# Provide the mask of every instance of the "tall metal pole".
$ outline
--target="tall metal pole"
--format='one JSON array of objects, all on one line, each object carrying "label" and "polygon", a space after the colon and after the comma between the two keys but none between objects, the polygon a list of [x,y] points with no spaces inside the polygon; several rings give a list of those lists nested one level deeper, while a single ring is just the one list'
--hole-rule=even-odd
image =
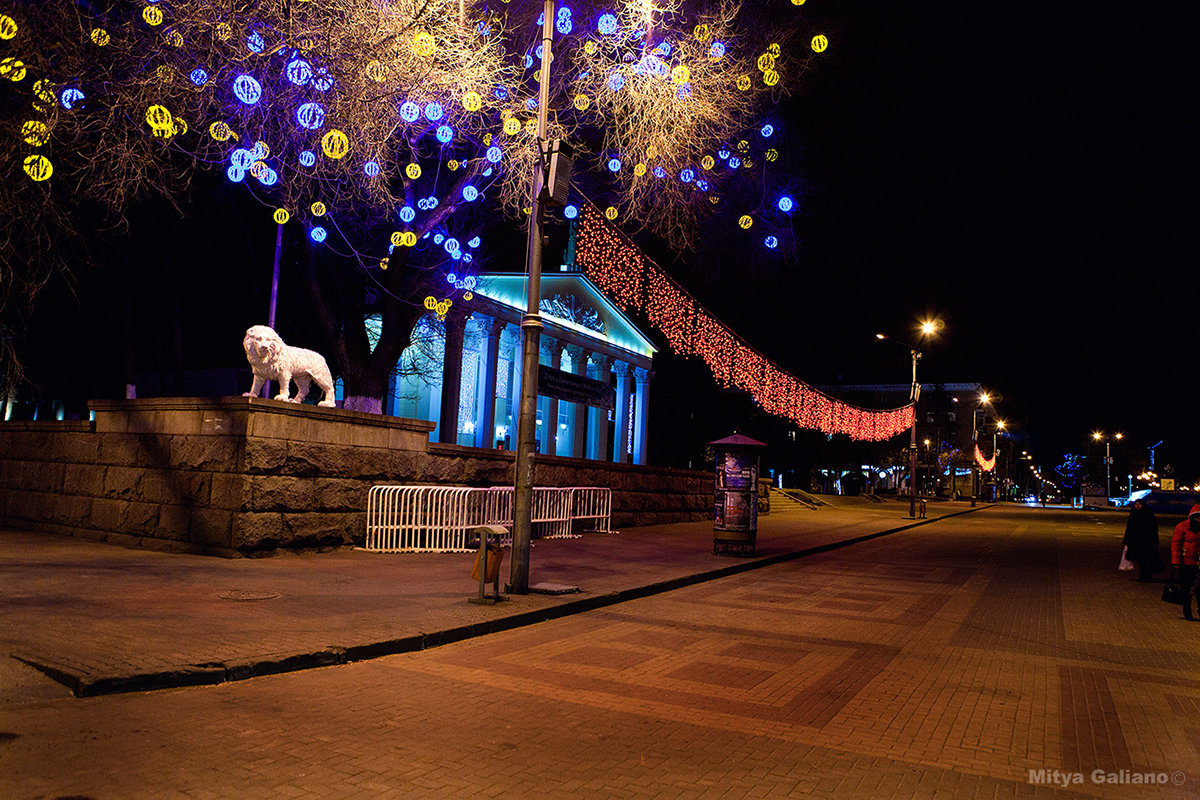
[{"label": "tall metal pole", "polygon": [[972,413],[972,433],[973,449],[971,457],[972,459],[972,484],[971,507],[976,507],[977,501],[979,479],[978,474],[978,464],[975,452],[977,448],[978,437],[977,420],[978,409],[974,409]]},{"label": "tall metal pole", "polygon": [[548,117],[550,70],[552,58],[551,46],[555,17],[555,0],[544,0],[543,45],[540,74],[537,137],[539,160],[533,180],[531,214],[529,223],[527,249],[527,308],[521,323],[523,338],[523,367],[519,411],[514,487],[514,516],[512,557],[510,567],[510,593],[526,595],[529,591],[529,568],[537,404],[537,383],[541,331],[544,327],[539,314],[543,242],[544,202],[544,181],[547,158],[546,130]]},{"label": "tall metal pole", "polygon": [[[277,234],[274,253],[273,272],[268,315],[268,327],[275,328],[276,321],[277,301],[284,225],[277,223]],[[260,396],[270,398],[270,381],[264,381]]]},{"label": "tall metal pole", "polygon": [[910,430],[909,474],[910,492],[910,518],[916,519],[916,480],[917,404],[919,397],[919,385],[917,381],[917,363],[921,357],[920,352],[914,348],[911,350],[912,362],[912,384],[910,397],[913,408],[913,423]]}]

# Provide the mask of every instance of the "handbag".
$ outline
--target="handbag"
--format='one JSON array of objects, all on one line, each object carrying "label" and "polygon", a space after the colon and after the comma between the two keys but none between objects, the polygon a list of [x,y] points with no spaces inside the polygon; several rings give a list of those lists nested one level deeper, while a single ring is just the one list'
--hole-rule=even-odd
[{"label": "handbag", "polygon": [[1127,558],[1127,553],[1128,549],[1126,545],[1123,549],[1120,561],[1118,567],[1119,571],[1131,571],[1135,569],[1136,565]]},{"label": "handbag", "polygon": [[1177,585],[1168,583],[1164,585],[1162,595],[1161,601],[1178,605],[1182,605],[1187,598],[1187,593],[1183,588]]}]

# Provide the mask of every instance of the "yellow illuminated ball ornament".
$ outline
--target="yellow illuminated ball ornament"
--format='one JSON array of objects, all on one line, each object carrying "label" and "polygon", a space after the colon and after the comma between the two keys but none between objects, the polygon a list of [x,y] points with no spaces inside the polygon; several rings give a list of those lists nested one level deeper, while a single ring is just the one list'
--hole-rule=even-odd
[{"label": "yellow illuminated ball ornament", "polygon": [[322,150],[327,157],[336,160],[342,158],[348,153],[349,147],[349,140],[345,133],[336,129],[328,131],[322,138],[321,143]]},{"label": "yellow illuminated ball ornament", "polygon": [[760,55],[757,60],[756,65],[760,72],[764,72],[774,67],[775,63],[775,56],[768,52]]},{"label": "yellow illuminated ball ornament", "polygon": [[391,244],[394,246],[401,246],[403,238],[403,233],[399,231],[394,231],[390,237]]},{"label": "yellow illuminated ball ornament", "polygon": [[217,141],[226,141],[232,136],[232,132],[228,125],[222,121],[213,122],[209,127],[209,132],[212,138]]},{"label": "yellow illuminated ball ornament", "polygon": [[30,155],[25,158],[23,164],[23,168],[27,175],[33,180],[38,182],[48,180],[54,171],[51,162],[43,156],[39,155]]},{"label": "yellow illuminated ball ornament", "polygon": [[436,45],[433,35],[423,31],[416,34],[413,39],[413,50],[415,54],[421,57],[427,57],[433,54]]},{"label": "yellow illuminated ball ornament", "polygon": [[26,143],[36,147],[43,146],[48,141],[49,135],[48,129],[45,123],[34,120],[24,122],[22,129],[22,138]]},{"label": "yellow illuminated ball ornament", "polygon": [[710,170],[714,167],[715,163],[715,159],[710,155],[705,155],[701,160],[701,166],[705,171]]},{"label": "yellow illuminated ball ornament", "polygon": [[218,39],[222,41],[227,41],[232,34],[232,29],[230,24],[226,22],[221,22],[217,24],[215,29]]},{"label": "yellow illuminated ball ornament", "polygon": [[826,36],[822,34],[815,35],[811,42],[812,51],[819,53],[824,52],[828,46],[828,40]]},{"label": "yellow illuminated ball ornament", "polygon": [[5,15],[0,15],[0,40],[10,40],[14,38],[18,30],[18,26],[16,22],[12,17]]},{"label": "yellow illuminated ball ornament", "polygon": [[618,217],[618,212],[616,208],[612,206],[608,206],[605,211],[605,216],[609,221],[614,220]]},{"label": "yellow illuminated ball ornament", "polygon": [[503,130],[506,135],[515,135],[521,131],[521,122],[515,117],[510,117],[503,123]]},{"label": "yellow illuminated ball ornament", "polygon": [[781,54],[781,46],[777,43],[773,43],[768,46],[767,51],[772,57],[778,58]]},{"label": "yellow illuminated ball ornament", "polygon": [[369,79],[375,82],[383,82],[385,78],[385,71],[382,63],[377,60],[372,60],[367,65],[365,69],[365,73]]},{"label": "yellow illuminated ball ornament", "polygon": [[311,204],[310,209],[311,212],[314,216],[319,217],[324,216],[327,210],[325,204],[320,201],[316,201]]},{"label": "yellow illuminated ball ornament", "polygon": [[702,43],[707,42],[710,37],[710,31],[707,24],[699,24],[693,29],[693,34],[696,40]]},{"label": "yellow illuminated ball ornament", "polygon": [[744,91],[748,90],[752,84],[749,75],[742,74],[736,79],[736,85],[739,90]]},{"label": "yellow illuminated ball ornament", "polygon": [[14,82],[20,82],[26,75],[26,66],[21,60],[11,57],[0,60],[0,76]]},{"label": "yellow illuminated ball ornament", "polygon": [[690,79],[690,69],[684,65],[676,65],[670,72],[672,82],[676,84],[686,84]]},{"label": "yellow illuminated ball ornament", "polygon": [[584,94],[577,94],[573,100],[573,104],[576,109],[580,111],[586,111],[590,104],[590,99]]},{"label": "yellow illuminated ball ornament", "polygon": [[290,214],[285,208],[277,208],[273,215],[273,218],[276,223],[280,225],[286,224],[290,218]]},{"label": "yellow illuminated ball ornament", "polygon": [[91,30],[90,38],[93,43],[100,47],[106,46],[111,40],[111,38],[107,31],[101,28]]},{"label": "yellow illuminated ball ornament", "polygon": [[646,164],[642,163],[637,163],[634,168],[634,174],[636,177],[640,177],[644,176],[647,172],[647,168]]},{"label": "yellow illuminated ball ornament", "polygon": [[160,25],[163,21],[163,14],[161,10],[155,6],[146,6],[143,11],[142,16],[146,23],[152,27]]},{"label": "yellow illuminated ball ornament", "polygon": [[171,30],[166,35],[166,40],[169,45],[177,48],[183,46],[183,36],[176,30]]},{"label": "yellow illuminated ball ornament", "polygon": [[417,236],[415,232],[411,231],[407,231],[402,234],[400,244],[406,247],[412,247],[416,245],[417,241]]},{"label": "yellow illuminated ball ornament", "polygon": [[773,69],[769,69],[763,72],[763,80],[765,85],[769,86],[773,86],[777,85],[780,79],[779,72]]},{"label": "yellow illuminated ball ornament", "polygon": [[464,109],[470,112],[480,111],[482,105],[482,99],[479,93],[473,91],[469,91],[463,95],[462,104]]},{"label": "yellow illuminated ball ornament", "polygon": [[413,180],[420,179],[422,172],[420,165],[416,163],[410,163],[405,168],[405,173],[407,177]]},{"label": "yellow illuminated ball ornament", "polygon": [[40,80],[34,83],[33,91],[42,102],[47,103],[53,103],[58,99],[53,91],[52,84],[46,80]]},{"label": "yellow illuminated ball ornament", "polygon": [[738,222],[739,226],[743,229],[749,229],[753,223],[753,218],[749,215],[743,215]]}]

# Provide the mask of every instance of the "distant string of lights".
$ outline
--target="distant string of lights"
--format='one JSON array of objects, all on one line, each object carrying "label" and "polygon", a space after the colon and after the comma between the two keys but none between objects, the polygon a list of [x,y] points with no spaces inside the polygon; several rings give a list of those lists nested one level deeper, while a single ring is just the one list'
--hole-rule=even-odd
[{"label": "distant string of lights", "polygon": [[583,202],[578,215],[576,261],[594,283],[625,309],[640,312],[660,331],[677,354],[702,358],[720,385],[742,388],[767,412],[790,420],[801,427],[831,434],[845,434],[856,440],[882,441],[910,428],[914,422],[913,405],[887,410],[870,410],[856,407],[826,395],[789,374],[747,344],[707,310],[609,223],[595,207]]}]

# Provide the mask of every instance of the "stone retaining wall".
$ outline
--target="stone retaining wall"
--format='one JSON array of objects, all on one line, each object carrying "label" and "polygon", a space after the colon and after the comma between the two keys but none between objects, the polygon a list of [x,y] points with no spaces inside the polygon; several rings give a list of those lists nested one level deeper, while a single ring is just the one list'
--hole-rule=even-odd
[{"label": "stone retaining wall", "polygon": [[[513,453],[428,443],[432,422],[299,405],[261,398],[161,399],[93,402],[94,422],[0,422],[0,524],[157,548],[229,556],[259,554],[279,548],[329,548],[363,543],[368,487],[382,483],[483,486],[512,485]],[[712,479],[708,474],[539,455],[534,480],[542,486],[606,486],[612,488],[614,527],[706,519],[712,512]]]}]

